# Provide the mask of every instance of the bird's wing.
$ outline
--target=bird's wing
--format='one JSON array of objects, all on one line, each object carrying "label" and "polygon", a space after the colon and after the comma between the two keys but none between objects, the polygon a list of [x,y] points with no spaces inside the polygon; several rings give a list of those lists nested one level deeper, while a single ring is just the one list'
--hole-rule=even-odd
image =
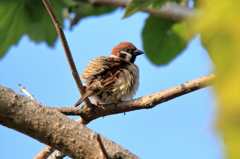
[{"label": "bird's wing", "polygon": [[[111,57],[107,57],[101,56],[91,61],[84,71],[83,75],[81,77],[82,79],[86,79],[85,83],[87,87],[86,92],[79,100],[75,105],[76,106],[80,104],[88,97],[99,94],[103,91],[112,90],[112,88],[119,76],[121,76],[122,71],[129,63],[123,59],[119,58]],[[96,80],[91,80],[94,79]]]},{"label": "bird's wing", "polygon": [[102,76],[102,78],[100,81],[100,85],[99,83],[100,90],[111,90],[113,86],[117,80],[121,75],[123,71],[123,70],[126,66],[127,68],[128,62],[120,58],[109,57],[106,61],[107,65],[109,68],[105,70],[104,74],[100,75]]}]

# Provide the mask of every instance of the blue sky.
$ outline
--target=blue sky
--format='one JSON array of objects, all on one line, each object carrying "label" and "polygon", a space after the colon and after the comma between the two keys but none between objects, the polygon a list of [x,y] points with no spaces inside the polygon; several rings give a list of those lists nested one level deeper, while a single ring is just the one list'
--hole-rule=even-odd
[{"label": "blue sky", "polygon": [[[131,112],[124,114],[113,115],[97,119],[91,122],[87,127],[115,142],[127,149],[141,158],[148,159],[156,159],[160,158],[167,159],[222,159],[224,155],[222,148],[222,142],[215,131],[214,124],[216,105],[214,101],[214,92],[213,88],[206,88],[180,97],[159,105],[152,109],[142,110]],[[59,38],[57,41],[54,48],[50,48],[44,43],[37,44],[29,40],[27,36],[24,36],[17,45],[11,48],[5,57],[0,60],[0,67],[1,85],[10,88],[19,93],[18,83],[21,83],[35,97],[38,102],[51,107],[72,107],[80,96],[70,71]],[[127,41],[131,42],[139,49],[144,51],[142,47],[141,32],[144,22],[148,15],[145,13],[138,13],[126,19],[121,19],[124,13],[124,9],[118,9],[114,12],[103,16],[85,18],[71,31],[65,29],[66,36],[80,75],[90,60],[99,56],[108,56],[115,45],[122,41]],[[210,74],[213,69],[213,65],[206,51],[201,46],[198,37],[188,44],[187,49],[166,66],[158,67],[150,63],[145,55],[139,56],[136,61],[140,71],[140,86],[135,98],[158,92],[197,78]],[[25,135],[0,125],[1,157],[10,159],[15,158],[33,158],[45,145]],[[64,25],[69,26],[69,24],[66,20]],[[78,117],[69,116],[76,120]]]}]

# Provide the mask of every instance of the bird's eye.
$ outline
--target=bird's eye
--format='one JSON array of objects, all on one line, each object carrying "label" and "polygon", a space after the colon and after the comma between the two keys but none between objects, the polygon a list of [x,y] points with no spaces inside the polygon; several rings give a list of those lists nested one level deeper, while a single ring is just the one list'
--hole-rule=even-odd
[{"label": "bird's eye", "polygon": [[131,49],[127,48],[123,51],[130,52],[130,50]]}]

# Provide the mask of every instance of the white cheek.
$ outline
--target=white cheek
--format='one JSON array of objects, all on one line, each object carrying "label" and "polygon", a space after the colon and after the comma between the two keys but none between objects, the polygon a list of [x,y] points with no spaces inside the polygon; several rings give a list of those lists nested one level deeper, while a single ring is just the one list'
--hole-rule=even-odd
[{"label": "white cheek", "polygon": [[126,61],[130,61],[132,57],[132,55],[127,53],[126,56]]}]

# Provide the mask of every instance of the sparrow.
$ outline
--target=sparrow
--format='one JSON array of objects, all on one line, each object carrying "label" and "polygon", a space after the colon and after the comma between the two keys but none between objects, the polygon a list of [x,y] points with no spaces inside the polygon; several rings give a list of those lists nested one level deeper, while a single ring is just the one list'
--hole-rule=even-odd
[{"label": "sparrow", "polygon": [[85,69],[80,79],[85,79],[84,86],[85,84],[85,94],[79,99],[75,105],[76,106],[80,105],[88,96],[91,100],[95,101],[97,105],[101,104],[105,104],[116,103],[130,99],[132,99],[136,92],[138,88],[139,84],[139,71],[138,67],[134,63],[137,56],[143,54],[143,52],[137,49],[132,43],[128,42],[122,42],[115,46],[112,50],[110,57],[105,56],[101,56],[90,61],[88,65]]}]

